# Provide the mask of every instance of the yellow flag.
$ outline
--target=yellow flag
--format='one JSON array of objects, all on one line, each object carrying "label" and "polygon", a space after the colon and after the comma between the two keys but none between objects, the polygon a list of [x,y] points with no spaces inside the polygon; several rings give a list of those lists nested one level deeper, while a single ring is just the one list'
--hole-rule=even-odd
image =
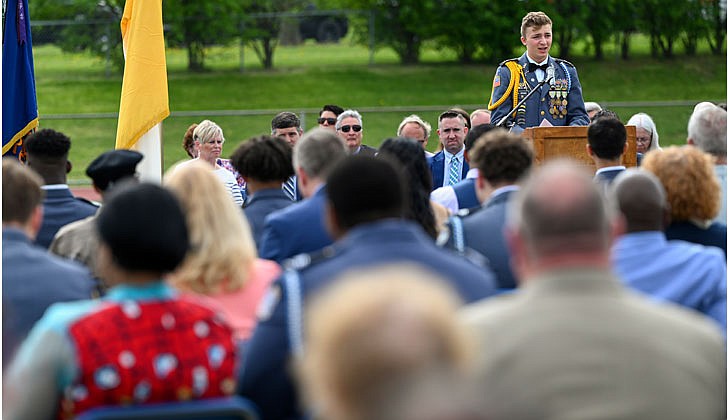
[{"label": "yellow flag", "polygon": [[126,0],[121,25],[125,61],[116,142],[116,149],[127,149],[135,145],[139,138],[169,115],[168,88],[162,14],[162,0]]}]

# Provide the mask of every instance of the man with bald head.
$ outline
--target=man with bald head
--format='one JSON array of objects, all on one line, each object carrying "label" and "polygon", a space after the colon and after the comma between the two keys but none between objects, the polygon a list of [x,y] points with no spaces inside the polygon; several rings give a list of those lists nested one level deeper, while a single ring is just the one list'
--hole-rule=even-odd
[{"label": "man with bald head", "polygon": [[483,414],[490,419],[565,419],[569,418],[650,419],[716,419],[726,417],[726,357],[723,338],[715,324],[701,316],[676,306],[656,304],[627,290],[612,272],[610,264],[610,246],[622,221],[610,207],[589,174],[573,163],[555,160],[542,166],[517,193],[509,211],[506,231],[514,268],[522,289],[518,292],[476,303],[463,311],[462,318],[480,345],[475,354],[480,358],[476,374],[482,382]]},{"label": "man with bald head", "polygon": [[612,258],[615,270],[626,285],[660,301],[670,301],[698,311],[713,319],[725,330],[726,326],[726,264],[721,249],[714,247],[709,247],[676,240],[667,240],[663,231],[669,217],[669,212],[664,189],[658,178],[650,172],[636,169],[629,169],[617,178],[611,191],[614,201],[618,204],[626,222],[626,233],[618,238],[612,250]]}]

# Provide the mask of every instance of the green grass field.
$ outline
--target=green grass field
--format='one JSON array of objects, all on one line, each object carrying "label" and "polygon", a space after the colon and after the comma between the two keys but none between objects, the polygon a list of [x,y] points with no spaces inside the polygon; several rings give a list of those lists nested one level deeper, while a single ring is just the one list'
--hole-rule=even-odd
[{"label": "green grass field", "polygon": [[[245,49],[245,72],[239,72],[239,51],[236,47],[214,48],[209,52],[207,63],[211,71],[201,74],[187,73],[185,50],[167,51],[168,63],[170,107],[172,112],[231,110],[268,110],[263,115],[247,116],[172,116],[163,123],[165,168],[186,157],[180,145],[182,136],[188,125],[206,118],[212,119],[224,128],[226,140],[224,154],[229,155],[237,145],[251,136],[269,132],[269,120],[280,110],[305,111],[306,127],[315,127],[315,110],[325,103],[335,103],[347,108],[368,109],[379,107],[402,107],[398,112],[364,112],[364,142],[376,147],[385,138],[394,135],[399,121],[411,112],[407,107],[436,106],[436,110],[418,113],[432,123],[441,111],[450,106],[481,107],[486,105],[496,64],[460,65],[452,63],[454,54],[427,47],[419,66],[399,66],[393,51],[386,49],[378,50],[374,56],[374,65],[370,66],[368,49],[345,43],[322,45],[309,43],[299,46],[277,48],[274,71],[263,71],[251,50]],[[607,49],[607,60],[600,63],[588,58],[573,59],[579,71],[585,99],[609,105],[624,120],[637,111],[648,112],[656,120],[662,145],[683,144],[692,104],[704,100],[726,101],[726,62],[724,56],[701,55],[665,61],[649,58],[644,49],[629,61],[615,60],[613,50]],[[41,127],[51,127],[67,133],[74,141],[70,156],[75,166],[69,178],[75,183],[87,181],[84,171],[89,162],[100,153],[114,147],[116,119],[48,119],[43,117],[61,114],[117,113],[122,75],[114,73],[107,79],[103,60],[80,54],[66,54],[51,46],[34,48],[37,90]],[[690,106],[628,106],[633,101],[686,101]],[[437,139],[435,134],[430,139],[429,149],[435,150]]]}]

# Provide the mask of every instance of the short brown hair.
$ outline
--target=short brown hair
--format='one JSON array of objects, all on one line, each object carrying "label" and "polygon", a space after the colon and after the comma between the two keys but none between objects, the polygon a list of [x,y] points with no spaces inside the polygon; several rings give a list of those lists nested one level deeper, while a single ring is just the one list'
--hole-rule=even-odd
[{"label": "short brown hair", "polygon": [[527,174],[533,163],[533,152],[529,143],[520,136],[510,133],[503,129],[495,129],[486,133],[476,140],[472,150],[469,154],[472,165],[478,169],[481,176],[490,183],[505,182],[514,183]]},{"label": "short brown hair", "polygon": [[13,222],[26,223],[30,218],[35,208],[41,204],[44,194],[41,188],[43,181],[38,174],[28,168],[23,166],[20,162],[12,158],[2,158],[2,222]]},{"label": "short brown hair", "polygon": [[692,219],[705,220],[711,220],[717,215],[719,208],[720,187],[714,172],[711,156],[697,148],[689,146],[672,146],[661,150],[654,150],[646,153],[641,165],[642,168],[653,173],[659,178],[665,189],[670,207],[672,221],[684,221]]},{"label": "short brown hair", "polygon": [[551,20],[544,12],[539,11],[535,12],[530,12],[522,19],[521,30],[521,36],[525,37],[525,33],[527,28],[531,27],[538,28],[545,25],[553,25]]}]

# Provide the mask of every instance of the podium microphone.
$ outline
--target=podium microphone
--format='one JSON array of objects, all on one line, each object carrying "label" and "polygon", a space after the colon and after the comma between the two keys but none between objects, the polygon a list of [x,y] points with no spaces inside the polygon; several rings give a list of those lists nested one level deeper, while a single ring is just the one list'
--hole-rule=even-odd
[{"label": "podium microphone", "polygon": [[546,78],[537,84],[532,90],[527,93],[518,105],[514,107],[499,121],[495,125],[495,127],[499,127],[503,126],[508,119],[520,108],[524,106],[527,100],[544,85],[550,82],[554,78],[554,74],[549,74]]}]

